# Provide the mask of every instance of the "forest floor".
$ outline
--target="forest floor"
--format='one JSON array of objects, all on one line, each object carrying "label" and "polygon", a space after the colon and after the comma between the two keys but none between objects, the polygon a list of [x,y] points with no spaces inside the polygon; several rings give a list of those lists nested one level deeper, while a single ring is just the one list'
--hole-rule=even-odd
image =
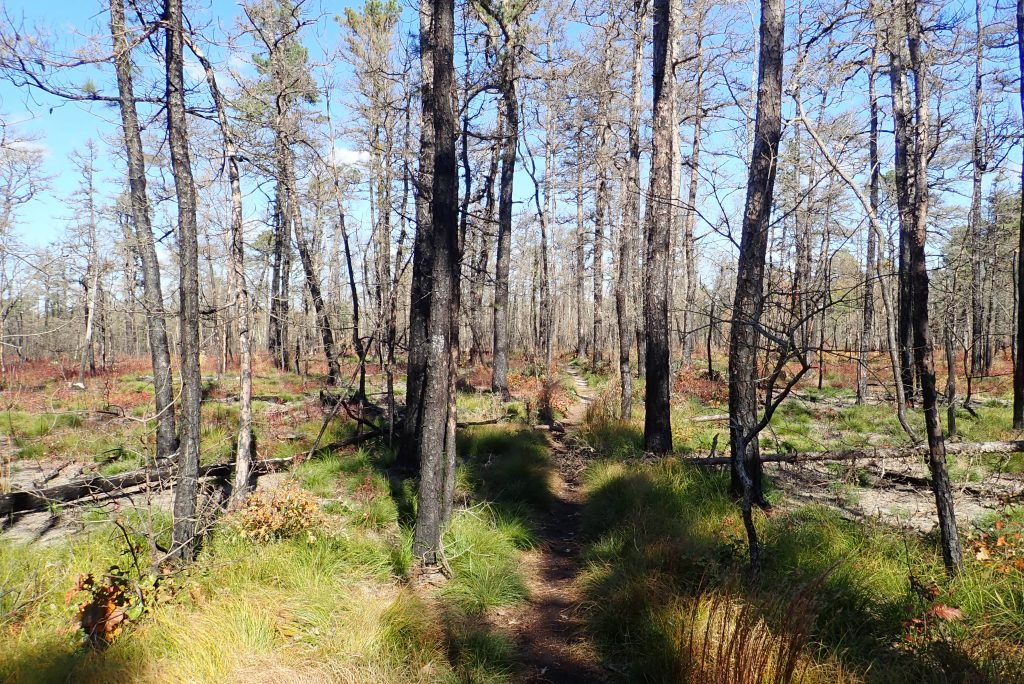
[{"label": "forest floor", "polygon": [[[620,420],[615,378],[573,362],[550,388],[528,359],[517,359],[510,377],[511,403],[489,392],[489,371],[483,366],[461,369],[458,399],[459,420],[478,425],[459,430],[455,509],[444,542],[452,576],[441,586],[423,591],[410,582],[416,479],[394,467],[394,448],[384,439],[338,448],[356,429],[349,418],[331,419],[322,446],[306,459],[325,417],[318,375],[305,377],[261,366],[257,374],[256,428],[260,459],[300,456],[291,470],[262,477],[253,504],[217,523],[191,569],[131,570],[130,559],[166,542],[171,491],[132,492],[14,517],[0,535],[0,682],[419,682],[423,684],[651,681],[714,682],[736,662],[766,662],[788,682],[1024,681],[1024,509],[1016,504],[1024,487],[1024,457],[1018,454],[950,455],[966,561],[964,573],[954,581],[945,577],[934,531],[934,505],[924,466],[916,459],[767,465],[772,514],[755,518],[767,559],[762,578],[748,577],[744,531],[724,468],[695,467],[686,460],[729,449],[724,421],[725,383],[683,368],[673,388],[674,455],[654,459],[642,449],[642,387],[638,387],[634,420]],[[152,387],[142,362],[123,364],[76,393],[50,367],[28,368],[0,409],[0,488],[33,488],[90,475],[113,475],[142,467],[153,443],[146,417]],[[907,446],[907,441],[882,393],[866,405],[853,406],[848,373],[838,367],[822,388],[803,387],[781,407],[761,440],[764,453]],[[99,582],[118,574],[132,587],[146,587],[146,610],[100,648],[83,639],[80,624],[75,578],[90,573]],[[235,379],[204,367],[203,463],[229,461],[237,415],[232,395]],[[975,413],[961,412],[959,442],[1018,439],[1009,426],[1005,380],[996,377],[977,387]],[[551,427],[537,424],[545,401],[557,415]],[[382,391],[382,374],[370,374],[371,394]]]}]

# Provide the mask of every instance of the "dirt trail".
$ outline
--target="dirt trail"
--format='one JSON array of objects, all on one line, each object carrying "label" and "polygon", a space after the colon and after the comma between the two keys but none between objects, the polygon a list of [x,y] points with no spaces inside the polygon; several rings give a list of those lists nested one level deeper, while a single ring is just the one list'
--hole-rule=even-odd
[{"label": "dirt trail", "polygon": [[557,467],[552,479],[552,490],[555,498],[550,510],[538,526],[541,542],[537,548],[526,554],[523,562],[530,598],[527,604],[510,612],[506,617],[519,647],[524,670],[516,681],[536,683],[611,682],[610,672],[603,668],[587,633],[581,607],[584,600],[578,582],[581,566],[579,539],[584,498],[581,476],[585,463],[571,446],[568,438],[581,420],[591,399],[586,382],[570,367],[580,400],[571,407],[561,430],[556,428],[549,432],[552,455]]}]

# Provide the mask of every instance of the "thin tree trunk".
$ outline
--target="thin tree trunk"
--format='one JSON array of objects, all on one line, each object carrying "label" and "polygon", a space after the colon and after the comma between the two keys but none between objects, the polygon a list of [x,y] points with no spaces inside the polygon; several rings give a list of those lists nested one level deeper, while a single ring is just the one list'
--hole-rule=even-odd
[{"label": "thin tree trunk", "polygon": [[909,169],[910,157],[913,153],[913,143],[910,130],[910,118],[905,69],[903,65],[902,49],[897,39],[889,47],[890,62],[889,69],[893,108],[895,146],[895,176],[900,229],[898,252],[898,277],[897,332],[901,375],[907,402],[912,406],[915,386],[914,365],[912,358],[912,325],[914,316],[913,305],[912,279],[909,274],[910,238],[907,232],[914,223],[914,207],[912,201],[912,182]]},{"label": "thin tree trunk", "polygon": [[[874,314],[874,289],[877,241],[875,228],[869,224],[867,238],[863,309],[857,382],[856,404],[861,404],[866,400],[869,369],[869,356]],[[876,78],[878,43],[877,29],[871,51],[868,75],[870,119],[869,140],[869,180],[870,207],[873,214],[877,216],[879,204],[880,178],[880,168],[878,150],[879,114],[878,98],[876,88]],[[880,282],[883,288],[885,283]]]},{"label": "thin tree trunk", "polygon": [[189,560],[193,557],[197,527],[196,510],[200,440],[200,404],[201,400],[198,250],[195,183],[192,176],[184,95],[182,5],[180,0],[165,0],[165,15],[167,22],[166,70],[168,139],[178,207],[178,232],[179,252],[181,376],[181,425],[182,441],[176,473],[172,549],[174,555]]},{"label": "thin tree trunk", "polygon": [[[596,369],[600,369],[605,362],[604,307],[604,263],[606,223],[610,223],[608,169],[608,140],[610,125],[608,118],[606,98],[602,97],[598,99],[598,137],[596,157],[596,178],[593,253],[593,342],[591,349],[591,365]],[[602,61],[601,84],[610,90],[611,52],[610,37],[606,30],[606,42]]]},{"label": "thin tree trunk", "polygon": [[[1024,268],[1020,265],[1024,260],[1024,166],[1021,170],[1021,201],[1019,221],[1017,259],[1018,263],[1016,289],[1016,346],[1014,372],[1013,426],[1017,430],[1024,429],[1024,345],[1024,294]],[[1024,0],[1017,0],[1016,10],[1019,80],[1019,95],[1022,112],[1024,112]]]},{"label": "thin tree trunk", "polygon": [[971,374],[977,377],[986,376],[988,365],[986,361],[985,307],[982,299],[984,287],[985,265],[988,259],[981,241],[982,219],[982,184],[985,167],[982,145],[983,121],[983,26],[981,2],[977,0],[975,4],[976,34],[974,53],[975,68],[972,94],[973,130],[971,159],[972,175],[972,192],[969,219],[969,233],[971,276]]},{"label": "thin tree trunk", "polygon": [[577,139],[577,149],[581,156],[577,163],[576,216],[575,271],[574,275],[577,329],[576,334],[576,359],[585,359],[587,352],[586,327],[583,313],[585,302],[584,289],[585,267],[585,256],[584,201],[583,178],[584,163],[582,157],[581,140]]},{"label": "thin tree trunk", "polygon": [[419,0],[419,39],[421,74],[420,95],[421,105],[420,141],[416,206],[416,230],[413,248],[412,276],[410,290],[410,317],[408,337],[408,364],[406,398],[406,411],[398,459],[399,463],[407,467],[416,466],[420,448],[418,442],[422,431],[420,423],[423,412],[423,388],[428,354],[429,340],[427,330],[428,318],[431,308],[432,281],[434,268],[434,251],[432,221],[435,138],[434,112],[436,104],[434,94],[434,49],[432,25],[436,0]]},{"label": "thin tree trunk", "polygon": [[306,280],[306,286],[313,303],[317,324],[320,334],[328,369],[327,385],[335,385],[341,376],[334,339],[333,330],[322,294],[319,275],[315,270],[304,232],[298,202],[298,195],[293,171],[289,165],[288,185],[289,195],[289,205],[295,241]]},{"label": "thin tree trunk", "polygon": [[[87,311],[84,336],[80,361],[78,379],[78,384],[84,387],[86,364],[93,363],[92,371],[95,376],[94,362],[89,361],[92,356],[94,321],[99,289],[99,266],[94,252],[91,265],[93,273],[91,289],[87,295]],[[95,243],[95,233],[92,241]]]},{"label": "thin tree trunk", "polygon": [[640,121],[642,114],[643,78],[643,57],[646,34],[645,28],[648,5],[648,0],[634,0],[633,11],[635,18],[631,88],[632,96],[629,125],[629,154],[623,190],[625,197],[622,226],[619,233],[618,268],[615,291],[615,299],[619,344],[620,414],[625,421],[632,418],[633,390],[630,360],[635,328],[631,313],[629,296],[632,285],[632,268],[635,257],[634,249],[640,224]]},{"label": "thin tree trunk", "polygon": [[752,506],[756,503],[763,507],[767,505],[762,490],[762,470],[757,429],[759,401],[757,396],[759,323],[770,217],[782,127],[781,106],[785,0],[762,0],[761,8],[757,103],[753,147],[747,189],[731,327],[729,355],[729,404],[733,494],[742,494],[742,511],[750,549],[751,566],[756,572],[761,566],[760,548],[752,520]]},{"label": "thin tree trunk", "polygon": [[690,173],[687,200],[684,208],[683,245],[684,264],[686,273],[686,285],[683,316],[683,356],[688,364],[691,360],[694,342],[693,332],[695,315],[697,282],[696,261],[694,234],[697,212],[696,205],[698,189],[702,126],[704,115],[703,96],[703,78],[704,74],[703,55],[703,29],[704,13],[700,12],[696,36],[697,46],[695,57],[696,81],[694,85],[695,93],[694,125],[691,152],[688,164]]},{"label": "thin tree trunk", "polygon": [[914,313],[913,323],[915,360],[921,391],[929,449],[929,463],[938,513],[943,558],[948,574],[957,574],[962,566],[962,554],[955,516],[951,486],[946,465],[946,451],[938,412],[933,350],[928,308],[929,284],[925,250],[929,201],[927,166],[929,135],[928,75],[923,61],[921,41],[921,29],[916,0],[908,0],[907,23],[907,40],[914,76],[914,91],[916,106],[914,169],[915,222],[911,233],[910,270],[913,279]]},{"label": "thin tree trunk", "polygon": [[516,87],[516,78],[514,56],[515,46],[506,45],[507,50],[501,69],[501,88],[505,127],[501,134],[502,146],[499,186],[497,255],[495,266],[494,321],[493,328],[493,360],[491,389],[505,400],[510,398],[507,379],[509,356],[509,279],[512,221],[513,185],[519,137],[519,105]]},{"label": "thin tree trunk", "polygon": [[189,47],[203,66],[217,114],[224,148],[231,194],[231,221],[229,254],[231,283],[233,287],[234,301],[238,330],[240,392],[239,397],[239,428],[236,449],[234,480],[232,491],[232,505],[239,506],[250,489],[252,461],[255,453],[255,440],[252,428],[252,356],[250,334],[250,310],[244,263],[244,218],[237,147],[231,130],[222,96],[212,66],[201,50],[189,39]]},{"label": "thin tree trunk", "polygon": [[113,39],[120,111],[127,162],[130,201],[133,227],[134,247],[141,263],[143,279],[143,305],[146,317],[148,342],[153,370],[156,419],[156,455],[158,459],[168,458],[178,450],[178,438],[176,429],[170,351],[166,328],[159,263],[151,224],[146,187],[145,160],[133,90],[133,70],[126,24],[123,0],[110,0],[111,34]]},{"label": "thin tree trunk", "polygon": [[[894,308],[892,304],[889,288],[885,285],[881,268],[881,258],[875,260],[875,275],[880,284],[879,291],[882,299],[886,325],[887,345],[893,376],[896,398],[897,417],[902,427],[913,442],[918,440],[906,417],[906,401],[898,355],[898,347]],[[884,232],[874,206],[870,200],[865,197],[860,187],[849,174],[840,167],[837,161],[828,150],[814,128],[810,124],[803,112],[801,104],[797,100],[796,105],[802,122],[829,165],[843,180],[854,194],[867,214],[878,245],[884,243]]]}]

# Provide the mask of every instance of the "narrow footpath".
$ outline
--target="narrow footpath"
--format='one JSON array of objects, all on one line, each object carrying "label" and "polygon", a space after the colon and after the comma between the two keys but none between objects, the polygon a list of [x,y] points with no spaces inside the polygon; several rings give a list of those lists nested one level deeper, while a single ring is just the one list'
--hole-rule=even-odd
[{"label": "narrow footpath", "polygon": [[551,483],[554,500],[548,513],[539,524],[540,545],[524,556],[524,567],[530,599],[527,604],[513,611],[508,621],[520,650],[520,659],[523,666],[518,681],[534,683],[612,682],[611,673],[603,667],[588,634],[581,608],[584,600],[579,585],[579,578],[582,567],[580,534],[584,501],[582,473],[586,463],[572,444],[572,434],[581,422],[592,398],[585,380],[571,367],[567,370],[574,379],[579,399],[570,409],[562,425],[547,432],[555,468]]}]

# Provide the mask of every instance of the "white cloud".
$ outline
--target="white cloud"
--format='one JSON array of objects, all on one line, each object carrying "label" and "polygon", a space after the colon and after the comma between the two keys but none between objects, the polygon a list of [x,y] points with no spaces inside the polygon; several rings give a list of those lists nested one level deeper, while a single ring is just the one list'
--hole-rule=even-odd
[{"label": "white cloud", "polygon": [[205,71],[202,65],[197,60],[188,58],[184,60],[184,72],[194,81],[201,81],[205,80]]},{"label": "white cloud", "polygon": [[331,159],[332,163],[336,164],[354,166],[362,165],[368,162],[370,158],[369,152],[362,150],[353,150],[337,144],[333,147],[331,154]]}]

